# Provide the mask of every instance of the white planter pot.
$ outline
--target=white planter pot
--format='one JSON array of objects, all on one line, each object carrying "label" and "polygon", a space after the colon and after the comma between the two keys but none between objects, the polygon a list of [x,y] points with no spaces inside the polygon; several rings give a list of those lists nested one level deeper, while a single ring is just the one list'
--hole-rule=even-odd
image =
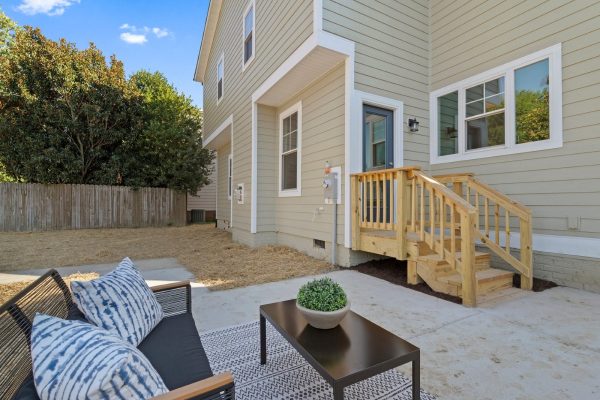
[{"label": "white planter pot", "polygon": [[330,312],[316,311],[305,308],[296,303],[297,308],[303,315],[309,324],[314,327],[318,329],[331,329],[336,327],[343,319],[347,313],[350,309],[350,302],[348,301],[345,307],[339,310],[334,311]]}]

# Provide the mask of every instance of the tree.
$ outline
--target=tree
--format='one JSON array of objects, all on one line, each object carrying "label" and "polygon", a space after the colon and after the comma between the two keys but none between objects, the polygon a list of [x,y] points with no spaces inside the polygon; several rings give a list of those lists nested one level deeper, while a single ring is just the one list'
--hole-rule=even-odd
[{"label": "tree", "polygon": [[15,180],[7,174],[6,174],[4,166],[1,163],[0,165],[0,183],[7,182],[12,182]]},{"label": "tree", "polygon": [[153,186],[179,189],[194,193],[202,186],[209,183],[210,168],[213,157],[212,153],[202,147],[201,135],[202,111],[194,106],[190,98],[177,92],[162,74],[139,71],[131,77],[131,82],[142,95],[141,118],[140,129],[135,139],[128,142],[122,147],[120,156],[123,163],[124,184],[135,186]]},{"label": "tree", "polygon": [[108,175],[113,155],[121,142],[131,135],[133,116],[137,110],[138,96],[126,79],[122,63],[112,56],[109,65],[100,51],[91,44],[89,48],[79,51],[74,45],[63,40],[55,42],[44,37],[39,30],[28,27],[18,31],[7,55],[0,60],[0,88],[4,88],[0,95],[0,162],[4,164],[7,173],[15,178],[31,182],[50,183],[115,183],[118,177]]},{"label": "tree", "polygon": [[524,90],[518,91],[516,95],[516,121],[517,143],[522,143],[549,139],[549,91],[546,89],[540,91]]},{"label": "tree", "polygon": [[127,80],[122,62],[111,56],[109,63],[92,42],[87,49],[79,50],[72,44],[63,39],[57,42],[48,39],[37,29],[26,27],[14,31],[14,36],[5,57],[0,57],[0,165],[4,165],[5,175],[20,181],[46,183],[75,183],[167,187],[194,193],[207,182],[212,155],[202,147],[201,132],[202,113],[187,97],[178,93],[161,74],[141,71]]},{"label": "tree", "polygon": [[11,19],[0,9],[0,57],[5,55],[9,47],[13,40],[15,33],[19,26]]}]

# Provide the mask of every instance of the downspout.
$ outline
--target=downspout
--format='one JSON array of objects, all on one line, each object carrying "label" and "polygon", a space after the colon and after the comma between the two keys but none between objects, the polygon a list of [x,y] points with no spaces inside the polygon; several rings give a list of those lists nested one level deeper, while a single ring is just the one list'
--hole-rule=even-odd
[{"label": "downspout", "polygon": [[[337,199],[334,199],[333,204],[333,217],[332,238],[331,261],[332,265],[336,267],[336,258],[337,236]],[[335,179],[334,177],[334,181],[335,183]],[[334,176],[336,175],[335,173]]]}]

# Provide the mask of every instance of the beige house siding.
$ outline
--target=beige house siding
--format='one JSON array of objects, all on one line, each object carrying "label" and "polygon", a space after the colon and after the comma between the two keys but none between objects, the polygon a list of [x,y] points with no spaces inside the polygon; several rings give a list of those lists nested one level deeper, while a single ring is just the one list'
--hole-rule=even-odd
[{"label": "beige house siding", "polygon": [[[323,29],[327,31],[355,42],[355,86],[358,90],[402,101],[404,105],[404,165],[416,165],[427,166],[429,161],[429,137],[428,74],[429,63],[428,14],[428,1],[402,0],[385,0],[375,3],[368,0],[342,1],[338,0],[323,0]],[[409,116],[414,116],[420,121],[420,129],[418,133],[408,133],[406,122]]]},{"label": "beige house siding", "polygon": [[[229,116],[233,114],[233,135],[234,185],[244,182],[245,200],[243,206],[234,202],[233,211],[234,229],[250,231],[251,205],[251,187],[252,141],[251,126],[252,117],[251,94],[312,34],[313,24],[313,0],[296,0],[292,2],[272,0],[256,0],[255,17],[256,21],[255,58],[246,69],[242,71],[242,15],[248,2],[224,1],[210,55],[204,83],[204,100],[205,120],[204,131],[210,134]],[[224,96],[217,105],[216,86],[216,67],[221,54],[224,54]]]},{"label": "beige house siding", "polygon": [[195,196],[188,194],[187,197],[187,210],[199,209],[212,211],[216,210],[217,174],[215,166],[217,162],[213,162],[212,171],[209,178],[211,182],[200,189]]},{"label": "beige house siding", "polygon": [[[563,114],[563,148],[434,165],[432,173],[473,172],[483,181],[530,207],[533,213],[535,233],[593,237],[600,238],[600,33],[600,3],[596,1],[549,2],[534,0],[511,2],[458,1],[449,8],[444,0],[431,1],[431,90],[437,89],[558,43],[562,43]],[[579,230],[568,230],[568,218],[575,220],[580,217]]]},{"label": "beige house siding", "polygon": [[[329,161],[333,167],[340,166],[344,172],[344,137],[345,127],[344,82],[344,64],[341,65],[313,84],[277,110],[277,121],[279,125],[279,114],[299,102],[302,102],[301,163],[301,197],[277,197],[276,206],[276,222],[278,233],[322,240],[331,243],[333,211],[333,206],[324,204],[322,186],[325,162]],[[343,245],[344,237],[344,218],[343,205],[338,205],[338,217],[337,242]],[[276,167],[275,172],[279,178],[278,150],[279,146],[279,127],[277,133]],[[325,211],[317,213],[318,207],[323,207]],[[342,180],[342,194],[345,186]]]},{"label": "beige house siding", "polygon": [[228,159],[230,152],[230,145],[228,144],[217,150],[216,163],[216,171],[217,177],[216,181],[217,191],[217,204],[216,215],[219,226],[225,228],[229,226],[231,218],[231,201],[228,197]]},{"label": "beige house siding", "polygon": [[277,231],[275,213],[276,201],[278,194],[278,160],[277,156],[279,143],[278,136],[277,109],[260,105],[257,110],[257,170],[258,176],[257,183],[258,187],[257,222],[257,233]]}]

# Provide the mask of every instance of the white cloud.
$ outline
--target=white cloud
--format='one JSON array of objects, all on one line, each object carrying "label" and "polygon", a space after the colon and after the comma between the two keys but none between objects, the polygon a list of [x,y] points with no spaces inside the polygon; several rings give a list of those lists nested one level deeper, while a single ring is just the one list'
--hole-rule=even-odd
[{"label": "white cloud", "polygon": [[133,25],[127,24],[129,23],[125,23],[120,26],[120,30],[125,30],[126,32],[121,33],[120,38],[124,41],[131,44],[145,44],[148,40],[148,36],[151,32],[155,37],[159,39],[172,35],[170,31],[165,28],[153,27],[151,28],[146,26],[139,28]]},{"label": "white cloud", "polygon": [[154,33],[157,38],[162,38],[170,35],[170,33],[167,29],[163,28],[154,27],[153,29],[152,27],[152,32]]},{"label": "white cloud", "polygon": [[33,15],[41,13],[46,14],[50,16],[57,16],[61,15],[65,12],[66,8],[74,4],[78,4],[81,0],[22,0],[22,3],[16,8],[21,12],[28,15]]},{"label": "white cloud", "polygon": [[127,43],[132,44],[143,44],[147,42],[147,38],[145,34],[136,34],[129,32],[122,32],[120,36],[121,40],[122,40]]}]

